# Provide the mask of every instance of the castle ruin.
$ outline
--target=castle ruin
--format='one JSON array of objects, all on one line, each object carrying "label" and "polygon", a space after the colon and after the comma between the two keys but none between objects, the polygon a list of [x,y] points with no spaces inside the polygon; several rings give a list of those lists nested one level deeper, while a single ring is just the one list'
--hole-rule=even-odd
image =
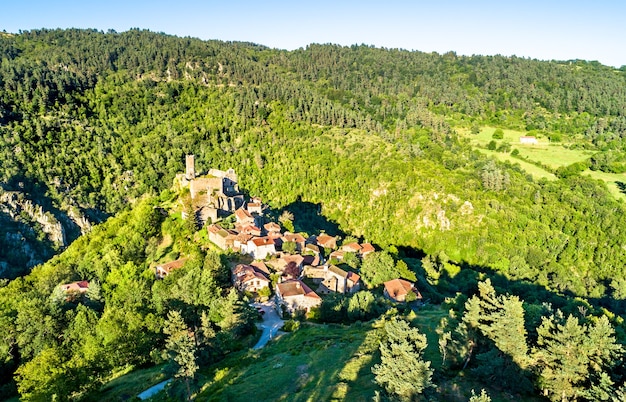
[{"label": "castle ruin", "polygon": [[244,196],[239,191],[236,172],[232,168],[225,171],[214,169],[210,169],[206,175],[197,176],[195,170],[195,160],[194,155],[186,155],[185,174],[176,175],[182,186],[188,186],[193,204],[200,219],[204,223],[210,219],[214,222],[220,219],[222,216],[229,215],[244,205]]}]

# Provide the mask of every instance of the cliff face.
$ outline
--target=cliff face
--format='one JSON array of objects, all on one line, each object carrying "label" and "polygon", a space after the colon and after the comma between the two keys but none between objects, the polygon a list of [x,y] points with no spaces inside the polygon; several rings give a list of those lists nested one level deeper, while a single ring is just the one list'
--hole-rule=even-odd
[{"label": "cliff face", "polygon": [[16,221],[20,220],[39,224],[42,232],[46,234],[49,240],[56,245],[60,247],[66,246],[66,242],[65,229],[61,223],[55,218],[53,214],[49,212],[45,212],[42,206],[35,204],[32,200],[26,199],[22,193],[11,191],[0,193],[0,210],[12,219]]},{"label": "cliff face", "polygon": [[80,235],[86,233],[91,230],[92,224],[77,205],[70,205],[57,209],[53,207],[46,208],[27,194],[19,191],[8,191],[0,187],[0,278],[10,278],[24,274],[32,267],[45,261]]}]

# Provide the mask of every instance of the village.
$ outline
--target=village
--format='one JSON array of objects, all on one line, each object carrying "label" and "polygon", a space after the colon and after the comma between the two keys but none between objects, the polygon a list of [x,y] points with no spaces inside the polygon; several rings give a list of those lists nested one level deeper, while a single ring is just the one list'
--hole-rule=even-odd
[{"label": "village", "polygon": [[[255,300],[265,301],[273,297],[273,305],[280,317],[305,316],[314,308],[320,306],[323,296],[332,293],[349,295],[365,288],[358,271],[344,262],[356,259],[362,261],[377,250],[371,243],[348,240],[342,243],[340,238],[322,232],[310,235],[290,232],[278,223],[271,220],[268,206],[258,197],[247,198],[239,191],[237,175],[233,169],[225,171],[210,169],[206,175],[196,175],[194,155],[187,155],[185,172],[176,176],[176,184],[180,189],[189,189],[194,217],[183,211],[183,219],[196,219],[206,230],[210,242],[218,249],[240,256],[231,268],[231,284],[240,292]],[[401,278],[396,278],[383,283],[383,295],[393,302],[402,303],[423,299],[414,283]],[[187,257],[155,265],[156,279],[163,279],[173,271],[184,267]],[[67,293],[86,293],[90,285],[86,280],[61,285],[61,289]]]}]

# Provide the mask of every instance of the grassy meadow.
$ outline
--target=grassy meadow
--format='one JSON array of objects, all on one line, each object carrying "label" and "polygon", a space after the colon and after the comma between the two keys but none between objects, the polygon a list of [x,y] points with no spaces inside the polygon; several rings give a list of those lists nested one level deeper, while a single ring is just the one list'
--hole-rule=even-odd
[{"label": "grassy meadow", "polygon": [[[282,334],[261,350],[245,350],[233,353],[217,364],[200,369],[197,374],[196,401],[371,401],[378,389],[371,368],[380,361],[378,347],[381,335],[381,320],[365,323],[358,323],[348,326],[341,325],[305,324],[295,332]],[[448,377],[443,371],[436,330],[440,320],[448,314],[436,305],[408,314],[407,319],[427,337],[428,345],[424,353],[424,359],[430,362],[438,382],[437,394],[443,400],[465,402],[470,398],[472,389],[480,394],[481,385],[464,374]],[[164,380],[163,365],[134,371],[114,379],[87,400],[122,401],[135,396],[149,387]],[[494,388],[487,390],[494,402],[508,402],[521,400],[515,396]],[[156,401],[175,401],[162,392],[152,398]],[[533,397],[527,401],[536,401]]]},{"label": "grassy meadow", "polygon": [[622,173],[609,173],[598,171],[585,170],[582,174],[586,174],[595,179],[603,181],[606,183],[611,193],[615,198],[620,199],[626,201],[626,195],[623,189],[626,182],[626,174]]},{"label": "grassy meadow", "polygon": [[[571,149],[566,148],[564,143],[550,143],[548,138],[539,136],[537,145],[520,144],[519,138],[528,134],[527,132],[515,130],[503,129],[503,139],[495,140],[498,146],[507,141],[511,146],[511,151],[517,149],[519,153],[515,158],[510,152],[500,152],[486,149],[487,144],[493,140],[492,136],[496,128],[492,127],[483,127],[478,134],[472,134],[467,130],[458,129],[463,136],[469,139],[471,144],[482,153],[504,162],[509,162],[513,164],[519,164],[522,169],[536,179],[556,180],[556,176],[551,172],[560,167],[583,161],[593,155],[595,151]],[[626,200],[626,196],[620,187],[622,183],[626,183],[626,175],[587,170],[583,173],[606,183],[611,193],[617,199]],[[547,167],[538,166],[538,164]]]}]

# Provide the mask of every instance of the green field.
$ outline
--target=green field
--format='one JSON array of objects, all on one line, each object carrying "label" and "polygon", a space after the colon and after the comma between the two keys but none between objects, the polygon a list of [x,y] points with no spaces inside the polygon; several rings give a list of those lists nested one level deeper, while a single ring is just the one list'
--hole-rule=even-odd
[{"label": "green field", "polygon": [[605,182],[608,187],[610,192],[618,199],[626,201],[626,195],[620,187],[626,182],[626,174],[620,173],[608,173],[597,171],[586,170],[583,174],[589,175],[591,177]]},{"label": "green field", "polygon": [[[501,140],[495,140],[498,145],[506,141],[511,144],[512,149],[518,149],[520,158],[541,163],[554,169],[582,161],[590,157],[595,152],[586,150],[574,150],[565,148],[562,143],[550,143],[547,138],[538,137],[538,144],[534,145],[520,144],[519,137],[527,135],[527,132],[504,129],[504,138]],[[484,127],[479,134],[474,135],[470,134],[466,134],[473,145],[482,148],[486,147],[491,140],[495,129],[494,127]]]},{"label": "green field", "polygon": [[375,386],[371,370],[378,346],[378,332],[373,324],[366,324],[349,326],[327,325],[305,325],[294,333],[285,334],[279,339],[259,351],[248,351],[232,355],[220,363],[201,372],[207,379],[196,399],[198,401],[261,401],[284,400],[297,401],[336,400],[369,401],[374,395]]},{"label": "green field", "polygon": [[479,151],[484,154],[495,158],[503,162],[507,161],[513,164],[519,164],[521,168],[532,176],[537,179],[545,178],[549,180],[555,180],[556,176],[548,171],[542,168],[531,163],[512,156],[508,153],[499,152],[485,149],[478,148]]},{"label": "green field", "polygon": [[148,388],[166,379],[165,374],[163,374],[163,365],[148,368],[136,370],[129,373],[118,373],[119,376],[113,379],[101,387],[98,391],[90,393],[87,397],[83,399],[84,402],[109,401],[123,401],[131,399]]},{"label": "green field", "polygon": [[[381,334],[381,321],[344,325],[304,324],[297,332],[284,334],[260,350],[246,350],[233,353],[217,364],[200,369],[197,374],[196,401],[342,401],[371,401],[378,389],[371,371],[373,365],[379,362],[378,347]],[[140,369],[118,377],[106,384],[98,391],[88,396],[85,401],[105,400],[110,401],[122,401],[133,397],[153,385],[165,379],[162,366]],[[436,329],[440,321],[448,313],[437,306],[431,306],[409,314],[407,319],[427,337],[428,345],[424,353],[424,359],[430,361],[436,375],[441,375],[441,355],[439,351]],[[441,376],[438,382],[437,395],[450,401],[468,401],[472,389],[480,393],[480,384],[467,375],[462,374],[452,377]],[[509,402],[520,398],[495,389],[488,390],[493,402]],[[163,392],[152,398],[157,401],[171,401]],[[529,398],[524,400],[533,401],[537,399]]]},{"label": "green field", "polygon": [[[504,129],[504,139],[495,141],[499,145],[504,142],[511,143],[511,150],[516,149],[520,152],[516,158],[508,152],[500,152],[489,150],[485,148],[492,138],[495,127],[483,127],[479,134],[472,134],[467,130],[460,129],[459,132],[465,137],[470,139],[470,143],[482,153],[502,161],[507,161],[513,164],[519,164],[522,169],[537,179],[556,180],[555,174],[533,163],[534,162],[544,165],[551,169],[555,169],[585,160],[594,154],[594,151],[584,150],[574,150],[566,148],[564,144],[550,143],[547,138],[538,138],[539,144],[535,145],[520,144],[518,139],[528,133],[521,131]],[[587,170],[583,173],[606,183],[609,190],[615,198],[626,201],[626,195],[620,188],[619,183],[626,183],[626,175]]]}]

